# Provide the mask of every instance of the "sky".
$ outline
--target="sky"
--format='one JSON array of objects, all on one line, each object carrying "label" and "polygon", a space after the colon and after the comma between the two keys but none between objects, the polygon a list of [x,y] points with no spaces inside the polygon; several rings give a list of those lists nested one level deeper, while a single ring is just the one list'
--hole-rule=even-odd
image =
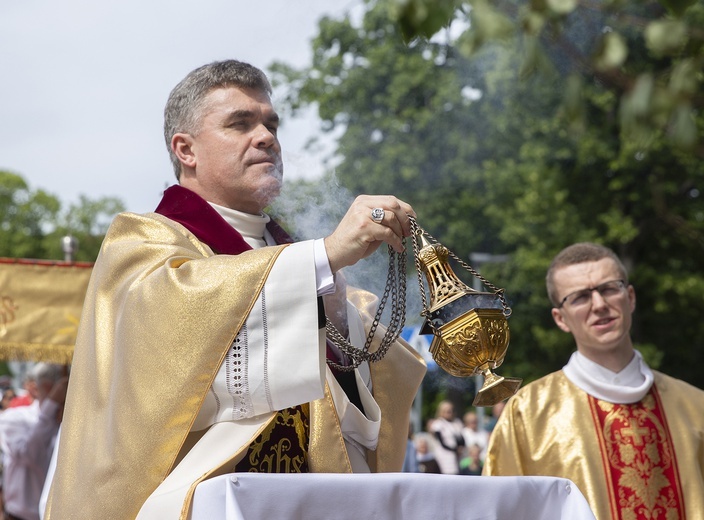
[{"label": "sky", "polygon": [[[58,197],[65,204],[78,201],[80,194],[94,200],[104,197],[121,198],[128,211],[145,212],[155,209],[164,188],[176,182],[162,135],[164,105],[171,89],[191,70],[210,61],[233,58],[252,63],[266,71],[271,63],[278,60],[299,68],[311,63],[311,41],[317,32],[317,21],[324,15],[338,18],[360,4],[359,0],[229,0],[167,1],[123,0],[3,0],[0,4],[0,169],[22,175],[32,191],[42,189]],[[284,120],[279,134],[283,150],[286,178],[314,178],[322,173],[322,156],[302,149],[308,138],[320,135],[314,112],[305,117]]]}]

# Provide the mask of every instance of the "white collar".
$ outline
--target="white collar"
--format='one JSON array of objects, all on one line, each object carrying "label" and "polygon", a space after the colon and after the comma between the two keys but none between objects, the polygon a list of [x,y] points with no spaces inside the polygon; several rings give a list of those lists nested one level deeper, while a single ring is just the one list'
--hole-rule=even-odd
[{"label": "white collar", "polygon": [[653,374],[638,351],[634,349],[634,356],[627,366],[617,373],[610,370],[588,359],[577,351],[573,353],[563,371],[566,377],[574,384],[584,391],[600,400],[620,404],[633,403],[639,401],[646,395],[653,383]]},{"label": "white collar", "polygon": [[266,224],[270,221],[270,217],[263,213],[256,215],[246,213],[208,202],[231,226],[239,232],[247,243],[254,248],[263,247],[267,245],[266,237]]}]

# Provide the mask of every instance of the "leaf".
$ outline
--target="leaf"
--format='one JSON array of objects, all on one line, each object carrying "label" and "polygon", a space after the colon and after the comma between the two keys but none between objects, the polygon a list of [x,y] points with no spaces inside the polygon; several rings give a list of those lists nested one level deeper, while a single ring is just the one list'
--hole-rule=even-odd
[{"label": "leaf", "polygon": [[578,3],[577,0],[547,0],[547,4],[550,9],[556,13],[562,15],[566,15],[570,13],[576,9]]},{"label": "leaf", "polygon": [[671,137],[674,143],[685,149],[690,149],[694,147],[697,141],[697,129],[696,124],[691,106],[687,103],[682,103],[676,107],[673,117]]},{"label": "leaf", "polygon": [[538,38],[534,37],[526,36],[524,40],[523,59],[520,66],[519,73],[519,78],[526,78],[537,72],[544,66],[545,60],[545,56],[543,50],[540,45]]},{"label": "leaf", "polygon": [[490,3],[483,0],[475,2],[471,13],[472,21],[477,32],[481,33],[485,40],[489,40],[494,39],[498,40],[509,37],[514,34],[514,24],[504,15],[493,8]]},{"label": "leaf", "polygon": [[390,18],[396,20],[407,43],[419,36],[429,39],[444,27],[448,26],[458,5],[457,0],[389,0],[388,11]]},{"label": "leaf", "polygon": [[697,67],[692,59],[684,59],[676,64],[672,72],[668,88],[673,94],[678,95],[683,94],[688,95],[692,95],[697,92],[699,85]]},{"label": "leaf", "polygon": [[678,54],[688,41],[687,27],[684,22],[675,20],[657,20],[648,24],[645,30],[645,38],[647,47],[655,54],[660,56],[665,55]]},{"label": "leaf", "polygon": [[628,55],[628,49],[624,39],[619,33],[611,31],[604,34],[597,48],[596,54],[594,58],[594,65],[599,70],[607,70],[620,67],[625,61]]},{"label": "leaf", "polygon": [[523,18],[521,22],[521,26],[523,30],[527,35],[531,36],[535,36],[539,35],[546,23],[545,16],[539,13],[534,10],[530,10]]},{"label": "leaf", "polygon": [[654,80],[652,74],[641,74],[637,79],[633,89],[627,97],[629,109],[635,117],[641,117],[649,113],[651,108],[651,102],[654,90]]}]

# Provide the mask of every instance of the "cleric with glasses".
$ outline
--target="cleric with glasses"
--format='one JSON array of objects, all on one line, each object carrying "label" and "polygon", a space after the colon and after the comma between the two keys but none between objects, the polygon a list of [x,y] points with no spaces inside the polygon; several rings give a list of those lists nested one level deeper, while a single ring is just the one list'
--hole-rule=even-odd
[{"label": "cleric with glasses", "polygon": [[576,243],[565,248],[554,257],[546,274],[546,285],[553,319],[560,330],[571,335],[576,349],[562,368],[526,385],[508,400],[490,437],[483,473],[491,476],[550,475],[570,479],[584,494],[597,519],[702,519],[704,508],[704,391],[650,367],[635,345],[630,333],[636,305],[636,290],[628,281],[626,266],[613,250],[595,243]]},{"label": "cleric with glasses", "polygon": [[618,297],[623,294],[627,284],[624,280],[618,279],[608,281],[600,284],[594,287],[590,287],[573,292],[564,297],[556,307],[559,309],[566,305],[567,307],[577,309],[582,308],[592,303],[592,294],[595,290],[605,300],[610,300]]}]

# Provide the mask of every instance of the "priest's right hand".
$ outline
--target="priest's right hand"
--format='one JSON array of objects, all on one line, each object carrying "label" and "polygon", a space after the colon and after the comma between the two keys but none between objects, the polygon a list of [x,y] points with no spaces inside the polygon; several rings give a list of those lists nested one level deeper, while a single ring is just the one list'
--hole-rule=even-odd
[{"label": "priest's right hand", "polygon": [[[415,213],[410,205],[403,201],[392,196],[380,196],[360,195],[354,201],[333,233],[324,240],[330,266],[333,273],[346,266],[352,265],[371,254],[383,243],[389,244],[397,253],[404,252],[403,239],[411,235],[411,226],[409,216],[415,217]],[[377,208],[383,209],[383,219],[379,221],[372,220],[372,210]]]}]

